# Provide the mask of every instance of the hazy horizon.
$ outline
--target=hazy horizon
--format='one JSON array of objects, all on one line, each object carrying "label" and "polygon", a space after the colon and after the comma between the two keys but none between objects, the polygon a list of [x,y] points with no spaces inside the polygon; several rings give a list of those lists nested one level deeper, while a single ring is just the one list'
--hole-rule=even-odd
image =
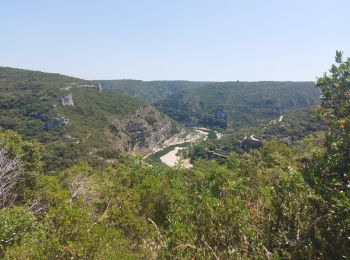
[{"label": "hazy horizon", "polygon": [[0,43],[0,65],[4,66],[62,74],[89,80],[109,80],[128,79],[150,81],[155,80],[218,81],[313,81],[329,68],[329,64],[333,62],[336,50],[342,50],[346,58],[350,53],[350,35],[344,32],[341,25],[347,23],[347,11],[350,7],[350,2],[344,0],[328,1],[295,1],[287,3],[275,0],[262,1],[235,1],[221,0],[213,2],[208,0],[178,1],[174,2],[157,0],[143,1],[69,1],[65,0],[53,3],[41,0],[29,3],[14,0],[2,4],[2,15],[0,28],[5,36]]},{"label": "hazy horizon", "polygon": [[314,80],[303,80],[299,81],[291,80],[257,80],[251,81],[247,80],[228,80],[222,81],[216,80],[218,81],[204,80],[206,81],[200,80],[196,80],[176,79],[163,79],[147,80],[139,79],[127,78],[101,79],[87,79],[75,76],[74,75],[64,74],[56,72],[39,70],[33,70],[29,68],[24,68],[5,66],[1,66],[0,64],[0,67],[16,69],[22,70],[26,70],[40,72],[52,74],[57,74],[70,77],[77,78],[84,80],[99,81],[129,81],[127,80],[133,81],[154,82],[163,82],[163,81],[167,82],[167,81],[171,82],[175,81],[184,82],[184,81],[191,82],[211,82],[215,83],[238,82],[236,81],[243,82],[248,82],[252,83],[257,82],[313,82],[317,82]]}]

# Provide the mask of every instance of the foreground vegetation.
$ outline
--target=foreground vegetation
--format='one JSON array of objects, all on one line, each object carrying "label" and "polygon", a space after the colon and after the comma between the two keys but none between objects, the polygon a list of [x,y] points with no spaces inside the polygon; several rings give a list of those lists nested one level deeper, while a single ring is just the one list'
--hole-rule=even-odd
[{"label": "foreground vegetation", "polygon": [[336,63],[329,74],[317,80],[323,96],[318,111],[319,117],[326,120],[328,127],[326,131],[308,136],[289,147],[273,139],[265,143],[260,149],[241,154],[233,153],[223,162],[212,160],[197,160],[192,170],[176,169],[145,163],[141,158],[119,155],[117,160],[92,166],[84,162],[50,175],[43,173],[43,148],[41,144],[24,140],[21,136],[11,131],[0,133],[0,184],[0,228],[0,255],[6,259],[88,259],[191,258],[206,259],[251,258],[344,259],[350,257],[350,187],[349,183],[350,163],[350,109],[349,105],[350,73],[350,59],[342,62],[341,53],[337,53]]}]

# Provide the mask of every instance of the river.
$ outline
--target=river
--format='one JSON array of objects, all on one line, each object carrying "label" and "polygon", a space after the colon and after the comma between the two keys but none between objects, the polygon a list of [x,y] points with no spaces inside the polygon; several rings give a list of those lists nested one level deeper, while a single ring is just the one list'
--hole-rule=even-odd
[{"label": "river", "polygon": [[[191,133],[183,138],[174,138],[176,139],[169,142],[167,147],[171,147],[172,149],[163,155],[159,157],[160,161],[167,165],[171,167],[180,166],[185,168],[189,168],[193,167],[188,158],[182,158],[179,152],[180,150],[184,149],[188,146],[196,144],[207,139],[208,135],[211,130],[206,128],[200,127],[202,128],[193,128],[195,131]],[[216,135],[216,139],[221,139],[223,135],[216,131],[214,131]]]}]

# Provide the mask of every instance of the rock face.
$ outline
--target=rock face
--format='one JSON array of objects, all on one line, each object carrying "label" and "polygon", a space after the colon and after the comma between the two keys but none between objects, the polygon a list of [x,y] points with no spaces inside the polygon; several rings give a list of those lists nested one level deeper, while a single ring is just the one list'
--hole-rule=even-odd
[{"label": "rock face", "polygon": [[144,155],[151,151],[161,143],[182,130],[181,126],[158,111],[150,107],[144,107],[140,109],[133,115],[126,117],[122,120],[115,120],[113,124],[117,129],[118,135],[118,139],[123,141],[117,146],[126,148],[126,152],[134,154],[139,154]]},{"label": "rock face", "polygon": [[69,119],[67,118],[62,117],[58,117],[48,121],[47,121],[44,127],[44,129],[48,131],[59,127],[62,126],[68,125],[69,123]]},{"label": "rock face", "polygon": [[71,121],[67,118],[60,116],[62,117],[56,117],[52,119],[46,114],[41,113],[37,112],[38,113],[30,113],[26,115],[29,116],[35,119],[42,120],[40,121],[45,122],[44,129],[48,131],[59,127],[68,125],[70,122]]},{"label": "rock face", "polygon": [[69,95],[61,97],[61,104],[64,106],[74,106],[74,102],[72,93],[69,94]]},{"label": "rock face", "polygon": [[263,144],[264,143],[260,140],[254,137],[254,135],[252,135],[248,138],[244,138],[240,145],[241,147],[242,148],[246,150],[255,149],[260,148]]},{"label": "rock face", "polygon": [[34,112],[30,113],[26,114],[26,115],[31,117],[32,118],[40,120],[44,122],[46,122],[50,119],[49,118],[47,114],[40,113],[38,112],[34,113],[36,112]]}]

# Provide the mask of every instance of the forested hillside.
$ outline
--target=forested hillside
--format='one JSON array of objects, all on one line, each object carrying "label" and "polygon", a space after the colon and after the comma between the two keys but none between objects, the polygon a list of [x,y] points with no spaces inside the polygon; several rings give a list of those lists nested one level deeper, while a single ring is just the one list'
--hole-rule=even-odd
[{"label": "forested hillside", "polygon": [[36,140],[44,144],[46,149],[45,158],[47,168],[52,171],[58,167],[66,167],[76,162],[81,158],[95,160],[102,158],[115,158],[119,152],[126,152],[131,153],[138,152],[142,153],[150,151],[157,143],[170,137],[175,133],[179,131],[181,127],[158,111],[145,103],[134,98],[123,96],[113,91],[103,88],[96,83],[62,75],[0,67],[0,128],[15,130],[26,138]]},{"label": "forested hillside", "polygon": [[202,126],[212,128],[236,128],[257,126],[263,124],[289,111],[305,108],[310,108],[319,102],[320,92],[312,82],[210,82],[202,82],[168,81],[169,82],[155,81],[146,82],[140,81],[100,81],[102,85],[118,91],[123,94],[139,98],[153,105],[166,114],[177,121],[188,126]]},{"label": "forested hillside", "polygon": [[167,98],[172,95],[176,94],[183,90],[196,89],[207,85],[211,82],[202,82],[180,81],[152,81],[130,80],[101,80],[96,82],[100,83],[103,86],[117,91],[125,95],[135,97],[148,103],[153,104],[159,101]]},{"label": "forested hillside", "polygon": [[219,141],[209,140],[205,143],[200,143],[188,154],[192,160],[199,157],[207,159],[208,151],[216,150],[221,154],[227,154],[232,151],[238,151],[242,149],[242,140],[246,137],[253,136],[259,140],[258,147],[262,142],[276,138],[289,145],[305,136],[318,131],[324,130],[325,123],[314,118],[314,106],[320,102],[320,92],[313,82],[270,82],[266,81],[260,82],[201,82],[179,81],[150,81],[117,80],[113,81],[98,81],[104,86],[130,96],[136,97],[153,105],[173,119],[186,126],[195,127],[206,127],[224,133],[224,138]]},{"label": "forested hillside", "polygon": [[311,82],[300,83],[288,82],[229,82],[225,83],[213,83],[199,89],[186,90],[182,91],[156,103],[155,106],[166,114],[180,122],[189,125],[201,125],[207,127],[230,128],[250,127],[255,126],[275,118],[290,110],[306,107],[314,106],[319,100],[319,92]]},{"label": "forested hillside", "polygon": [[[346,259],[350,257],[350,152],[350,108],[350,59],[344,61],[341,52],[337,52],[336,61],[329,73],[318,79],[317,86],[322,95],[321,102],[316,108],[315,117],[326,125],[323,131],[302,137],[287,145],[271,137],[280,132],[281,123],[272,124],[264,130],[265,135],[271,135],[259,148],[228,153],[222,161],[217,158],[196,159],[192,169],[174,168],[150,163],[139,157],[121,155],[111,160],[99,160],[93,163],[87,159],[68,167],[53,169],[49,174],[43,169],[46,150],[51,148],[38,142],[52,137],[50,131],[38,137],[28,128],[37,122],[41,129],[57,115],[55,109],[44,110],[50,120],[31,119],[30,124],[22,123],[23,118],[32,118],[31,112],[46,108],[40,100],[38,110],[29,110],[26,105],[34,106],[40,98],[52,107],[58,109],[61,92],[53,97],[57,90],[57,81],[61,76],[40,73],[36,76],[47,77],[43,83],[36,80],[17,81],[17,71],[3,69],[1,97],[6,97],[6,103],[1,101],[3,122],[12,122],[24,135],[2,128],[0,137],[0,257],[6,259],[217,259]],[[127,107],[119,108],[110,103],[100,104],[95,94],[85,95],[91,91],[101,93],[103,102],[110,100],[96,89],[73,87],[68,89],[73,96],[74,104],[80,104],[79,94],[83,95],[95,109],[107,106],[103,111],[123,114],[143,105],[132,99],[122,99],[130,102]],[[62,105],[62,117],[71,115]],[[105,92],[114,100],[113,92]],[[27,93],[33,93],[33,102]],[[12,117],[2,109],[11,112]],[[56,160],[63,160],[58,154]]]}]

